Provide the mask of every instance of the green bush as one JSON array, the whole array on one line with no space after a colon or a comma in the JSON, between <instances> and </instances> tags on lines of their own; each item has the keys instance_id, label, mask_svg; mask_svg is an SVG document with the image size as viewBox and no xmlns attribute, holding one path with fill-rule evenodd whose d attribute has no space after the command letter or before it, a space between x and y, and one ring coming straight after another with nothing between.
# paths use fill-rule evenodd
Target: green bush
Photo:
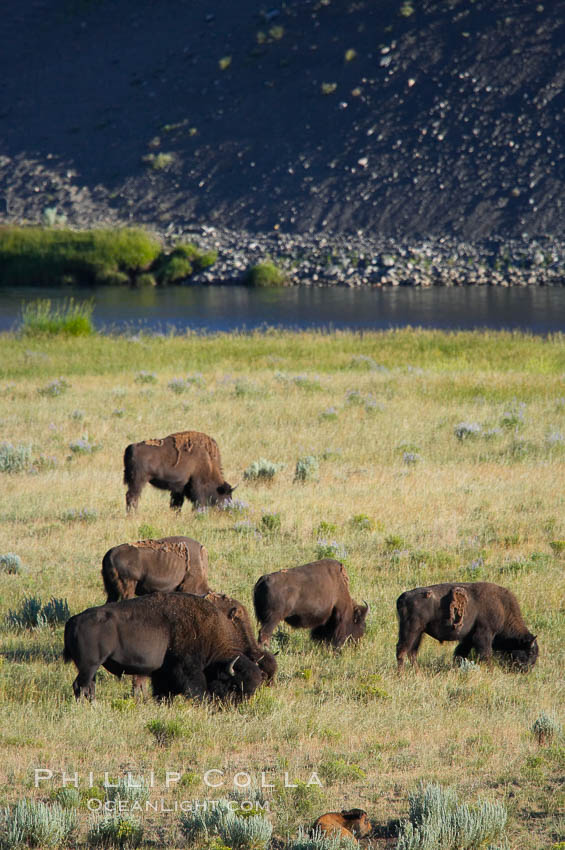
<instances>
[{"instance_id":1,"label":"green bush","mask_svg":"<svg viewBox=\"0 0 565 850\"><path fill-rule=\"evenodd\" d=\"M300 827L297 838L293 840L286 846L285 850L352 850L359 847L359 844L355 838L348 838L335 833L330 835L319 830L316 830L309 834Z\"/></svg>"},{"instance_id":2,"label":"green bush","mask_svg":"<svg viewBox=\"0 0 565 850\"><path fill-rule=\"evenodd\" d=\"M317 480L319 472L319 466L317 458L311 455L307 456L303 456L298 459L296 464L294 481L304 482L310 480Z\"/></svg>"},{"instance_id":3,"label":"green bush","mask_svg":"<svg viewBox=\"0 0 565 850\"><path fill-rule=\"evenodd\" d=\"M93 285L123 282L127 283L134 279L136 274L145 270L155 261L161 251L158 241L142 230L128 228L82 231L44 229L39 227L8 227L0 230L0 281L3 286L19 286L32 284L41 286L56 285L64 283Z\"/></svg>"},{"instance_id":4,"label":"green bush","mask_svg":"<svg viewBox=\"0 0 565 850\"><path fill-rule=\"evenodd\" d=\"M531 727L531 731L540 745L550 743L554 738L560 736L562 731L561 726L555 716L542 712L535 721Z\"/></svg>"},{"instance_id":5,"label":"green bush","mask_svg":"<svg viewBox=\"0 0 565 850\"><path fill-rule=\"evenodd\" d=\"M110 815L93 822L88 832L87 840L90 845L111 848L134 848L140 846L143 835L143 827L136 818L117 815Z\"/></svg>"},{"instance_id":6,"label":"green bush","mask_svg":"<svg viewBox=\"0 0 565 850\"><path fill-rule=\"evenodd\" d=\"M4 442L0 444L0 473L16 473L26 471L31 467L31 446L27 445L13 445L10 443Z\"/></svg>"},{"instance_id":7,"label":"green bush","mask_svg":"<svg viewBox=\"0 0 565 850\"><path fill-rule=\"evenodd\" d=\"M444 850L474 850L491 847L493 842L501 842L504 847L507 815L504 805L487 801L480 801L474 806L458 803L456 791L433 784L429 784L424 787L421 783L418 790L410 795L409 802L410 811L409 820L402 823L399 833L397 850L435 850L440 847Z\"/></svg>"},{"instance_id":8,"label":"green bush","mask_svg":"<svg viewBox=\"0 0 565 850\"><path fill-rule=\"evenodd\" d=\"M285 285L287 275L272 262L268 261L250 267L247 271L245 277L245 283L250 286L257 287L273 287Z\"/></svg>"},{"instance_id":9,"label":"green bush","mask_svg":"<svg viewBox=\"0 0 565 850\"><path fill-rule=\"evenodd\" d=\"M235 812L229 806L227 800L221 799L216 801L214 806L195 813L187 812L181 818L181 830L186 839L190 842L199 842L198 847L204 842L219 838L225 845L233 850L262 850L268 846L272 832L272 824L260 814L245 811Z\"/></svg>"},{"instance_id":10,"label":"green bush","mask_svg":"<svg viewBox=\"0 0 565 850\"><path fill-rule=\"evenodd\" d=\"M216 262L217 252L204 252L191 243L181 243L175 247L170 254L162 253L153 264L152 271L158 283L162 285L177 283L193 274L211 266Z\"/></svg>"},{"instance_id":11,"label":"green bush","mask_svg":"<svg viewBox=\"0 0 565 850\"><path fill-rule=\"evenodd\" d=\"M15 806L11 809L0 810L0 847L6 850L13 850L17 847L25 846L43 848L55 848L67 843L75 829L76 823L76 817L74 812L56 804L49 805L38 801L25 799L17 802Z\"/></svg>"},{"instance_id":12,"label":"green bush","mask_svg":"<svg viewBox=\"0 0 565 850\"><path fill-rule=\"evenodd\" d=\"M9 574L19 574L22 570L22 563L19 555L11 553L0 555L0 571Z\"/></svg>"},{"instance_id":13,"label":"green bush","mask_svg":"<svg viewBox=\"0 0 565 850\"><path fill-rule=\"evenodd\" d=\"M76 302L71 298L64 301L59 305L53 307L50 299L39 299L28 302L23 306L21 316L21 332L27 336L60 334L70 336L88 336L95 332L91 318L94 308L94 301Z\"/></svg>"},{"instance_id":14,"label":"green bush","mask_svg":"<svg viewBox=\"0 0 565 850\"><path fill-rule=\"evenodd\" d=\"M56 625L66 622L70 616L70 612L67 600L53 597L44 606L40 597L25 597L23 603L18 611L9 610L5 620L9 627L20 630L40 628L49 625Z\"/></svg>"},{"instance_id":15,"label":"green bush","mask_svg":"<svg viewBox=\"0 0 565 850\"><path fill-rule=\"evenodd\" d=\"M244 479L249 480L272 480L277 472L284 467L284 464L280 464L272 462L264 458L260 458L259 460L253 462L244 472Z\"/></svg>"}]
</instances>

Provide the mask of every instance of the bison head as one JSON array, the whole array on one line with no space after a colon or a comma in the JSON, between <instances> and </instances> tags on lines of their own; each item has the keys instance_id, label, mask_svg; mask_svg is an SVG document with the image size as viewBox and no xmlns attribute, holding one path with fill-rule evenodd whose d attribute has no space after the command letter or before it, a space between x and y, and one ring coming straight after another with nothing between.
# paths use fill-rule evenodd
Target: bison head
<instances>
[{"instance_id":1,"label":"bison head","mask_svg":"<svg viewBox=\"0 0 565 850\"><path fill-rule=\"evenodd\" d=\"M195 507L210 505L222 505L231 500L231 495L235 489L226 481L222 481L220 485L215 481L199 481L195 482L191 479L186 496L193 502Z\"/></svg>"},{"instance_id":2,"label":"bison head","mask_svg":"<svg viewBox=\"0 0 565 850\"><path fill-rule=\"evenodd\" d=\"M350 638L355 641L359 640L364 635L366 627L366 618L369 610L369 606L366 602L362 605L354 604L353 609L352 623L350 633Z\"/></svg>"},{"instance_id":3,"label":"bison head","mask_svg":"<svg viewBox=\"0 0 565 850\"><path fill-rule=\"evenodd\" d=\"M522 672L526 672L532 668L536 663L539 653L539 649L537 641L537 637L528 632L520 642L520 646L510 650L508 654L511 665Z\"/></svg>"},{"instance_id":4,"label":"bison head","mask_svg":"<svg viewBox=\"0 0 565 850\"><path fill-rule=\"evenodd\" d=\"M223 701L239 702L252 696L256 689L263 683L263 673L257 665L244 655L239 655L230 661L218 662L208 667L205 672L207 680L208 694Z\"/></svg>"},{"instance_id":5,"label":"bison head","mask_svg":"<svg viewBox=\"0 0 565 850\"><path fill-rule=\"evenodd\" d=\"M359 837L365 837L371 833L373 828L371 823L368 818L367 814L364 810L358 809L353 809L349 810L342 810L341 813L344 819L346 828Z\"/></svg>"}]
</instances>

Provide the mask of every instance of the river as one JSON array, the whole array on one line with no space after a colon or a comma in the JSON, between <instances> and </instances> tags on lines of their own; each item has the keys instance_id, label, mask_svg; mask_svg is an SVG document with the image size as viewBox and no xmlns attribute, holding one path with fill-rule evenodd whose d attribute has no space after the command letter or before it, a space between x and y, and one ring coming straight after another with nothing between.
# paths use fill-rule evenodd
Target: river
<instances>
[{"instance_id":1,"label":"river","mask_svg":"<svg viewBox=\"0 0 565 850\"><path fill-rule=\"evenodd\" d=\"M401 287L384 289L332 287L301 287L274 289L252 289L240 286L196 286L135 290L124 288L70 289L54 289L36 288L0 289L0 331L14 330L18 326L23 302L40 297L52 299L54 304L68 297L93 299L95 304L93 320L97 329L108 332L134 331L141 329L152 332L183 332L189 329L204 332L248 330L276 327L288 329L383 329L410 326L445 329L516 329L537 334L565 331L565 287L539 287L517 288L481 287L431 288Z\"/></svg>"}]
</instances>

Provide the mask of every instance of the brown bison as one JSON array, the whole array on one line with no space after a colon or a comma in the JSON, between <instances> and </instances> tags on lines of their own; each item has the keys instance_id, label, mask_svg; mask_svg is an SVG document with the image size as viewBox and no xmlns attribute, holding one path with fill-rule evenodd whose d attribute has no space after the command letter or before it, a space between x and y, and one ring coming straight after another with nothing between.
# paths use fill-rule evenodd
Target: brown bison
<instances>
[{"instance_id":1,"label":"brown bison","mask_svg":"<svg viewBox=\"0 0 565 850\"><path fill-rule=\"evenodd\" d=\"M167 698L181 693L187 697L209 696L236 701L251 696L264 679L263 672L245 653L238 630L218 608L205 598L183 593L155 593L85 610L67 620L64 636L64 659L75 663L79 673L72 684L76 699L85 696L93 700L95 694L95 674L100 665L118 677L123 674L151 676L155 698Z\"/></svg>"},{"instance_id":2,"label":"brown bison","mask_svg":"<svg viewBox=\"0 0 565 850\"><path fill-rule=\"evenodd\" d=\"M193 539L181 535L154 540L145 540L130 544L122 544L109 549L104 556L102 564L102 574L108 603L156 591L179 591L203 594L208 593L208 554L205 547Z\"/></svg>"},{"instance_id":3,"label":"brown bison","mask_svg":"<svg viewBox=\"0 0 565 850\"><path fill-rule=\"evenodd\" d=\"M326 558L315 562L265 575L256 582L254 589L254 605L256 616L261 625L258 640L260 645L268 643L277 624L282 620L296 628L309 628L313 639L331 643L335 647L341 647L347 639L359 640L365 632L365 621L369 606L356 604L349 594L349 578L343 565L338 561Z\"/></svg>"},{"instance_id":4,"label":"brown bison","mask_svg":"<svg viewBox=\"0 0 565 850\"><path fill-rule=\"evenodd\" d=\"M170 491L170 508L180 510L186 497L196 506L220 504L230 499L233 489L224 479L219 449L215 440L205 434L195 431L187 431L173 434L161 439L152 439L128 445L124 454L124 482L127 486L126 505L128 511L137 507L141 491L147 482L157 488Z\"/></svg>"},{"instance_id":5,"label":"brown bison","mask_svg":"<svg viewBox=\"0 0 565 850\"><path fill-rule=\"evenodd\" d=\"M244 605L227 595L209 591L205 598L212 602L233 624L239 634L241 645L246 656L255 662L263 672L266 683L271 684L277 669L277 663L274 655L267 650L260 647L255 639L248 611Z\"/></svg>"},{"instance_id":6,"label":"brown bison","mask_svg":"<svg viewBox=\"0 0 565 850\"><path fill-rule=\"evenodd\" d=\"M474 648L480 659L491 660L493 652L503 653L513 665L523 670L531 668L536 662L539 652L536 637L527 628L522 617L517 599L511 591L495 584L486 582L470 583L447 583L418 588L402 593L397 600L397 609L399 622L399 636L396 651L399 670L403 665L406 654L414 665L422 637L426 633L439 641L459 641L454 653L454 658L466 658Z\"/></svg>"},{"instance_id":7,"label":"brown bison","mask_svg":"<svg viewBox=\"0 0 565 850\"><path fill-rule=\"evenodd\" d=\"M367 836L371 833L373 828L368 818L367 813L363 810L355 808L350 810L343 810L340 812L329 812L319 817L313 825L312 830L333 835L337 834L338 836L355 840Z\"/></svg>"}]
</instances>

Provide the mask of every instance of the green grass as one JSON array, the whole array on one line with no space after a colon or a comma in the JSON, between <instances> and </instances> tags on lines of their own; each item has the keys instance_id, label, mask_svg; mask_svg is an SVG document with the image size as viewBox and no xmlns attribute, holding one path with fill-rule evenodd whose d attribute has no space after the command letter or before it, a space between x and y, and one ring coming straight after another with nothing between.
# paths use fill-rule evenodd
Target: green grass
<instances>
[{"instance_id":1,"label":"green grass","mask_svg":"<svg viewBox=\"0 0 565 850\"><path fill-rule=\"evenodd\" d=\"M79 231L34 227L0 227L0 285L7 286L115 285L138 285L175 283L213 264L217 258L215 252L202 251L190 243L179 245L167 252L155 237L141 229L127 228L104 230ZM88 324L80 323L81 314L65 316L69 333L84 333ZM36 310L35 323L47 325L57 318L51 315L43 316L41 310Z\"/></svg>"},{"instance_id":2,"label":"green grass","mask_svg":"<svg viewBox=\"0 0 565 850\"><path fill-rule=\"evenodd\" d=\"M94 333L94 326L91 319L94 308L94 301L76 302L71 298L58 305L53 305L51 299L38 299L28 302L22 307L21 326L21 333L29 337L34 336L63 334L74 337L81 336L88 336Z\"/></svg>"},{"instance_id":3,"label":"green grass","mask_svg":"<svg viewBox=\"0 0 565 850\"><path fill-rule=\"evenodd\" d=\"M258 786L265 771L274 833L284 839L325 811L360 806L378 826L409 817L408 797L423 780L454 789L460 801L503 803L508 811L507 833L511 850L536 850L558 843L563 805L562 669L565 663L564 572L559 542L565 540L564 450L547 442L547 432L565 432L565 338L487 333L446 334L410 330L369 334L284 333L126 338L4 335L0 337L0 445L25 446L31 460L16 474L0 473L0 553L17 552L26 570L0 573L0 742L2 749L0 805L12 805L23 796L45 800L61 786L61 772L80 774L79 842L89 831L85 796L99 792L105 771L157 777L150 797L176 801L234 795L233 775L246 770ZM210 584L251 606L252 585L261 574L313 560L322 546L345 552L353 597L370 603L367 633L361 645L337 653L312 645L307 633L282 626L273 639L280 668L274 685L238 708L222 710L177 699L171 706L131 701L131 681L99 672L96 705L75 704L71 686L75 670L61 661L63 626L14 630L4 620L9 611L21 612L25 599L67 599L72 614L105 601L100 572L102 555L119 542L186 533L208 548ZM534 670L525 676L479 665L451 666L452 646L424 638L418 671L395 672L396 598L405 589L446 580L492 580L516 592L527 624L538 636L540 659ZM218 441L228 482L238 484L238 511L170 512L165 493L146 487L136 515L125 515L122 458L127 443L184 429L204 430ZM179 813L142 815L144 848L160 843L180 848ZM278 465L274 480L245 480L244 471L261 456ZM524 412L519 427L485 437L511 407ZM294 482L298 458L316 458L317 479ZM479 422L482 433L460 441L453 431L460 422ZM202 373L178 396L167 387L175 377ZM208 769L222 769L224 785L211 790L202 779ZM376 399L382 410L347 402L351 391ZM551 736L531 732L540 717L554 718ZM54 779L33 787L35 767L52 768ZM71 452L68 447L86 436L96 453ZM165 789L166 770L180 771L182 780ZM318 384L315 392L306 391L296 375ZM45 388L65 381L65 392L46 392ZM418 463L406 464L405 452L418 452ZM336 420L319 417L331 407L338 411ZM306 785L314 770L323 786ZM96 788L87 788L91 769ZM107 415L119 405L124 415Z\"/></svg>"},{"instance_id":4,"label":"green grass","mask_svg":"<svg viewBox=\"0 0 565 850\"><path fill-rule=\"evenodd\" d=\"M286 273L269 260L255 265L249 268L246 274L245 279L246 284L253 287L265 288L283 286L286 280Z\"/></svg>"}]
</instances>

